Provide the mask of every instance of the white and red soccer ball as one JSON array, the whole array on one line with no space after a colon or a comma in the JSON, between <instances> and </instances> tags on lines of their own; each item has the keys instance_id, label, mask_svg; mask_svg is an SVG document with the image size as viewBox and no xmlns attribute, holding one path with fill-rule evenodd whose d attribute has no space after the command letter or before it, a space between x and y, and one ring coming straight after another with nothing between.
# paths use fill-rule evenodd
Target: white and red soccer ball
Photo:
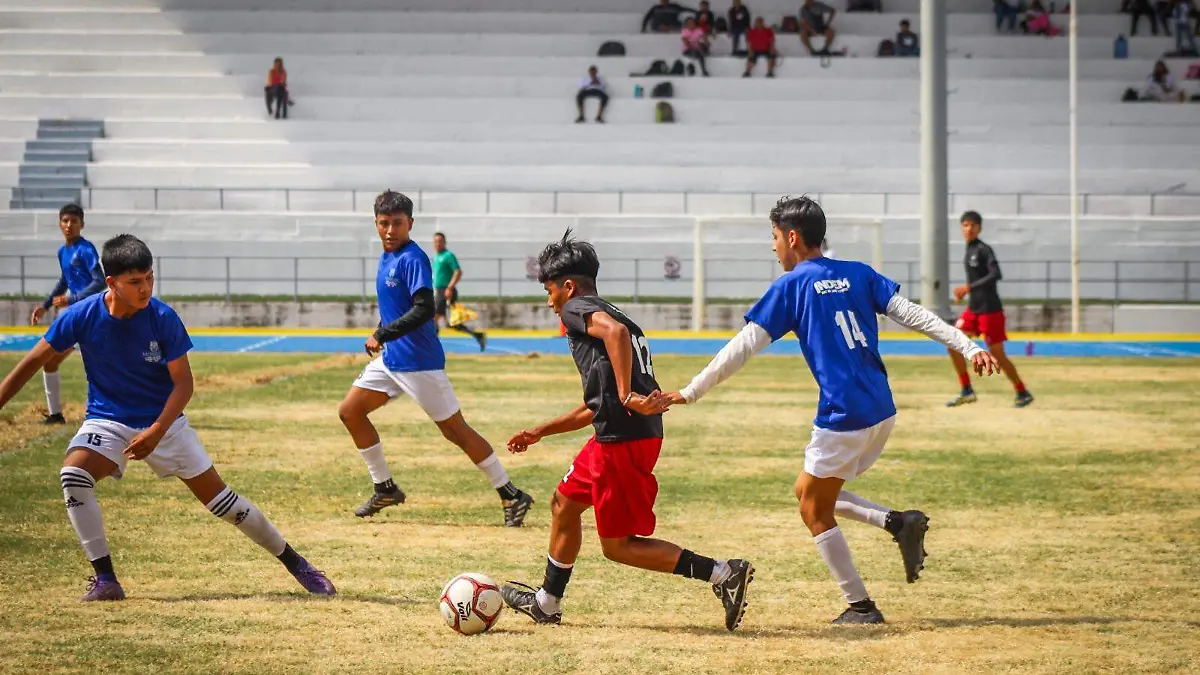
<instances>
[{"instance_id":1,"label":"white and red soccer ball","mask_svg":"<svg viewBox=\"0 0 1200 675\"><path fill-rule=\"evenodd\" d=\"M442 617L447 625L460 634L473 635L488 631L498 620L504 607L504 602L498 585L490 578L480 573L463 573L451 579L442 590L439 601L439 607Z\"/></svg>"}]
</instances>

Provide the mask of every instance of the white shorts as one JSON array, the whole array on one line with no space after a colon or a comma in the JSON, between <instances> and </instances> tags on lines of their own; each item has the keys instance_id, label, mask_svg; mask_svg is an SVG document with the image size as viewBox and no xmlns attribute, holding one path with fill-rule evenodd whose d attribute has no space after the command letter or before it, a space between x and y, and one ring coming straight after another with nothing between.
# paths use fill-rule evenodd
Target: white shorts
<instances>
[{"instance_id":1,"label":"white shorts","mask_svg":"<svg viewBox=\"0 0 1200 675\"><path fill-rule=\"evenodd\" d=\"M190 426L186 418L181 416L171 426L154 451L143 460L160 478L174 476L184 479L191 479L207 471L213 464L195 431ZM118 466L112 477L121 478L129 460L121 453L143 429L133 428L110 420L88 419L81 426L68 445L68 452L74 448L84 448L97 452Z\"/></svg>"},{"instance_id":2,"label":"white shorts","mask_svg":"<svg viewBox=\"0 0 1200 675\"><path fill-rule=\"evenodd\" d=\"M382 392L393 398L405 393L415 401L434 422L441 422L451 417L461 409L445 370L406 372L391 372L379 357L370 362L352 385L365 390Z\"/></svg>"},{"instance_id":3,"label":"white shorts","mask_svg":"<svg viewBox=\"0 0 1200 675\"><path fill-rule=\"evenodd\" d=\"M846 481L854 480L872 466L880 455L895 423L895 415L867 429L842 432L814 427L810 441L805 451L805 472L817 478L840 478Z\"/></svg>"}]
</instances>

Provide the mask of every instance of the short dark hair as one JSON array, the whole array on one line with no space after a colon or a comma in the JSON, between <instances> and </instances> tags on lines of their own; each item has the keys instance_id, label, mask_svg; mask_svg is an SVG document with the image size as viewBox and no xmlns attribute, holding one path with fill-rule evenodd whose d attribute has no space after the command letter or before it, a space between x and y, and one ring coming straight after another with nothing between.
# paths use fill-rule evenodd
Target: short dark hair
<instances>
[{"instance_id":1,"label":"short dark hair","mask_svg":"<svg viewBox=\"0 0 1200 675\"><path fill-rule=\"evenodd\" d=\"M59 215L60 220L65 216L70 215L78 217L82 221L84 218L84 211L82 207L75 203L68 203L60 208Z\"/></svg>"},{"instance_id":2,"label":"short dark hair","mask_svg":"<svg viewBox=\"0 0 1200 675\"><path fill-rule=\"evenodd\" d=\"M968 221L981 227L983 222L982 216L977 211L969 210L964 212L960 218L960 223L964 221Z\"/></svg>"},{"instance_id":3,"label":"short dark hair","mask_svg":"<svg viewBox=\"0 0 1200 675\"><path fill-rule=\"evenodd\" d=\"M909 26L910 24L909 20L907 19L903 19L899 22L901 26Z\"/></svg>"},{"instance_id":4,"label":"short dark hair","mask_svg":"<svg viewBox=\"0 0 1200 675\"><path fill-rule=\"evenodd\" d=\"M773 225L783 231L794 231L798 233L807 247L816 249L826 237L826 216L818 203L806 196L795 198L784 195L770 212L769 217Z\"/></svg>"},{"instance_id":5,"label":"short dark hair","mask_svg":"<svg viewBox=\"0 0 1200 675\"><path fill-rule=\"evenodd\" d=\"M145 272L152 268L154 260L153 255L145 243L133 235L129 234L120 234L106 241L103 247L101 255L101 263L104 274L109 277L116 277L127 272Z\"/></svg>"},{"instance_id":6,"label":"short dark hair","mask_svg":"<svg viewBox=\"0 0 1200 675\"><path fill-rule=\"evenodd\" d=\"M391 190L386 190L377 196L374 205L374 213L376 216L383 215L394 215L399 213L403 213L411 219L413 212L413 205L412 200L405 195Z\"/></svg>"},{"instance_id":7,"label":"short dark hair","mask_svg":"<svg viewBox=\"0 0 1200 675\"><path fill-rule=\"evenodd\" d=\"M572 238L572 230L568 228L560 240L547 245L538 257L538 281L542 283L570 278L589 287L594 288L600 265L599 259L594 247L589 243Z\"/></svg>"},{"instance_id":8,"label":"short dark hair","mask_svg":"<svg viewBox=\"0 0 1200 675\"><path fill-rule=\"evenodd\" d=\"M440 232L435 232L434 234L434 238L440 237L444 240L446 240L446 237L444 233Z\"/></svg>"}]
</instances>

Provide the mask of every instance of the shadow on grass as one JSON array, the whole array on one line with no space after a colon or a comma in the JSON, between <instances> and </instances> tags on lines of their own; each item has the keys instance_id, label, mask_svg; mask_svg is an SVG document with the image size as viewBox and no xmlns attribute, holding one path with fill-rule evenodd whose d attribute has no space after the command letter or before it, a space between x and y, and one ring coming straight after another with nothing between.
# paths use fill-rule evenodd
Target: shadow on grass
<instances>
[{"instance_id":1,"label":"shadow on grass","mask_svg":"<svg viewBox=\"0 0 1200 675\"><path fill-rule=\"evenodd\" d=\"M1059 617L1024 618L1006 617L948 618L931 618L919 620L921 624L943 628L1002 626L1018 628L1071 625L1083 625L1090 624L1103 625L1117 623L1147 621L1147 619L1139 619L1116 617L1077 616L1063 616Z\"/></svg>"},{"instance_id":2,"label":"shadow on grass","mask_svg":"<svg viewBox=\"0 0 1200 675\"><path fill-rule=\"evenodd\" d=\"M278 602L325 601L356 602L395 606L416 606L424 603L404 598L341 593L331 598L304 593L275 591L264 593L212 593L165 597L148 597L144 599L155 602L174 603L215 601L230 600L264 600Z\"/></svg>"}]
</instances>

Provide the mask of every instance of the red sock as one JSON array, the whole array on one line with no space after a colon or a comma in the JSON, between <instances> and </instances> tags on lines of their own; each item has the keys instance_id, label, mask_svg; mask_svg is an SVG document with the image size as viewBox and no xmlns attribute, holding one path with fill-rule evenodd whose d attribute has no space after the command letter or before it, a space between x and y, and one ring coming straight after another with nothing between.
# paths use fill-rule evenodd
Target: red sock
<instances>
[{"instance_id":1,"label":"red sock","mask_svg":"<svg viewBox=\"0 0 1200 675\"><path fill-rule=\"evenodd\" d=\"M969 374L964 372L959 374L958 376L960 384L963 389L967 389L971 386Z\"/></svg>"},{"instance_id":2,"label":"red sock","mask_svg":"<svg viewBox=\"0 0 1200 675\"><path fill-rule=\"evenodd\" d=\"M1026 392L1026 388L1022 381L1018 381L1014 386L1017 394L1022 394Z\"/></svg>"}]
</instances>

